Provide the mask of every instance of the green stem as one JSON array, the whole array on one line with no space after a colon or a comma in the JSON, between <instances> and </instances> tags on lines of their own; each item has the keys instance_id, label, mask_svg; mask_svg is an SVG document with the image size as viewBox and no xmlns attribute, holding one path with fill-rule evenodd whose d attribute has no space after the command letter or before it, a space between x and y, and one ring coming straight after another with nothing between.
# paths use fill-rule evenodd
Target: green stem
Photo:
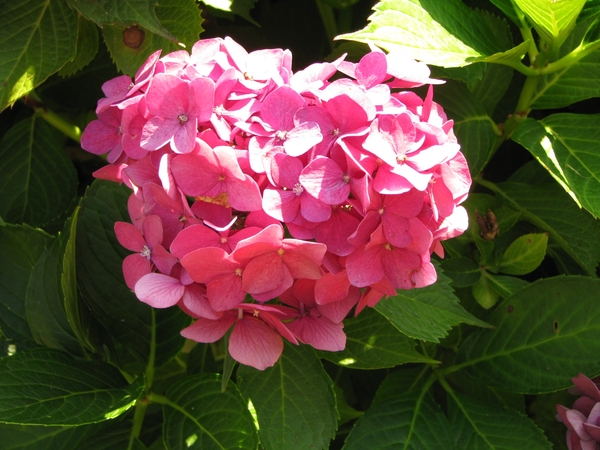
<instances>
[{"instance_id":1,"label":"green stem","mask_svg":"<svg viewBox=\"0 0 600 450\"><path fill-rule=\"evenodd\" d=\"M81 140L81 136L82 132L80 128L59 115L43 106L40 102L38 97L32 92L23 101L34 110L36 116L40 117L54 127L73 140L79 143Z\"/></svg>"},{"instance_id":2,"label":"green stem","mask_svg":"<svg viewBox=\"0 0 600 450\"><path fill-rule=\"evenodd\" d=\"M134 415L133 422L133 426L130 434L129 441L127 449L129 450L133 449L134 440L139 437L142 427L147 407L148 407L148 401L145 397L136 402Z\"/></svg>"},{"instance_id":3,"label":"green stem","mask_svg":"<svg viewBox=\"0 0 600 450\"><path fill-rule=\"evenodd\" d=\"M335 18L332 7L321 0L315 0L318 9L328 38L328 43L331 51L333 48L333 39L337 36L338 32Z\"/></svg>"},{"instance_id":4,"label":"green stem","mask_svg":"<svg viewBox=\"0 0 600 450\"><path fill-rule=\"evenodd\" d=\"M581 45L560 59L551 63L544 67L538 70L538 74L545 75L565 69L575 64L580 60L600 48L600 41L591 44Z\"/></svg>"}]
</instances>

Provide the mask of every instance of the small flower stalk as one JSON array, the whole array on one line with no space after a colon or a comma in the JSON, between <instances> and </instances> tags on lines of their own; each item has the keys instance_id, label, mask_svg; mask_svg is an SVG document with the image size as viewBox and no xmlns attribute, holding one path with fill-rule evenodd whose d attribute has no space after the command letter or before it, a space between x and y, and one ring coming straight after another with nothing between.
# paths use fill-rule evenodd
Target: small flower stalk
<instances>
[{"instance_id":1,"label":"small flower stalk","mask_svg":"<svg viewBox=\"0 0 600 450\"><path fill-rule=\"evenodd\" d=\"M230 38L200 40L190 51L151 55L132 80L124 75L106 83L97 109L98 117L83 132L82 147L95 154L107 153L110 165L97 172L96 177L124 183L133 190L128 205L131 223L117 223L114 228L119 242L133 253L123 263L124 280L140 300L156 308L178 306L195 320L181 335L202 343L215 342L231 330L228 350L236 361L262 370L275 364L283 350L283 340L333 352L345 348L344 319L354 308L355 314L400 290L430 286L437 278L431 254L443 255L442 241L462 234L469 222L462 204L472 184L468 168L453 132L453 123L433 100L433 86L443 81L431 79L426 65L374 48L355 65L342 58L292 73L292 53L281 49L261 50L249 53ZM424 100L406 88L430 85Z\"/></svg>"}]
</instances>

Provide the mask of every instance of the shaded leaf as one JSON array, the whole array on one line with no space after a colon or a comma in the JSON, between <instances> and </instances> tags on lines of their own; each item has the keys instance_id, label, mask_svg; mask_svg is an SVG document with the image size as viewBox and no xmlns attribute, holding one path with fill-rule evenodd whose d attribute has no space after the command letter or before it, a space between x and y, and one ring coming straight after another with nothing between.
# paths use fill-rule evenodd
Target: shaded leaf
<instances>
[{"instance_id":1,"label":"shaded leaf","mask_svg":"<svg viewBox=\"0 0 600 450\"><path fill-rule=\"evenodd\" d=\"M483 276L477 282L473 284L471 289L473 296L479 305L485 309L489 309L496 304L499 298L499 295L493 287L487 274L488 273L483 273Z\"/></svg>"},{"instance_id":2,"label":"shaded leaf","mask_svg":"<svg viewBox=\"0 0 600 450\"><path fill-rule=\"evenodd\" d=\"M515 449L519 448L528 449L551 449L552 447L542 432L533 421L523 414L516 411L469 398L454 391L448 398L448 418L458 448L467 449Z\"/></svg>"},{"instance_id":3,"label":"shaded leaf","mask_svg":"<svg viewBox=\"0 0 600 450\"><path fill-rule=\"evenodd\" d=\"M58 427L23 425L14 425L0 424L0 442L2 442L3 450L69 450L78 449L80 444L86 444L89 438L93 436L100 430L106 427L106 422L80 426Z\"/></svg>"},{"instance_id":4,"label":"shaded leaf","mask_svg":"<svg viewBox=\"0 0 600 450\"><path fill-rule=\"evenodd\" d=\"M445 111L454 121L454 131L461 146L461 150L469 162L469 167L472 177L476 177L485 166L491 156L495 141L498 137L495 124L489 115L484 106L479 103L464 84L448 80L446 84L435 88L436 100L443 106Z\"/></svg>"},{"instance_id":5,"label":"shaded leaf","mask_svg":"<svg viewBox=\"0 0 600 450\"><path fill-rule=\"evenodd\" d=\"M98 362L76 360L65 353L51 349L39 348L21 352L0 359L0 422L19 424L46 425L76 425L103 421L117 416L129 408L142 393L144 383L140 382L128 386L118 370L110 365Z\"/></svg>"},{"instance_id":6,"label":"shaded leaf","mask_svg":"<svg viewBox=\"0 0 600 450\"><path fill-rule=\"evenodd\" d=\"M199 38L200 34L203 30L201 26L202 20L197 3L193 0L163 0L156 7L156 14L160 21L184 46L179 45L151 32L151 30L146 30L144 38L140 46L136 48L130 48L123 42L123 32L126 27L121 25L106 25L103 29L104 40L118 69L127 74L133 76L150 55L158 49L162 49L162 55L185 48L190 52L193 45Z\"/></svg>"},{"instance_id":7,"label":"shaded leaf","mask_svg":"<svg viewBox=\"0 0 600 450\"><path fill-rule=\"evenodd\" d=\"M75 58L71 61L67 63L59 70L58 74L63 77L71 75L77 72L89 64L93 60L97 53L99 48L99 39L97 27L93 22L86 20L83 16L79 16L78 21L77 50Z\"/></svg>"},{"instance_id":8,"label":"shaded leaf","mask_svg":"<svg viewBox=\"0 0 600 450\"><path fill-rule=\"evenodd\" d=\"M237 373L238 385L243 395L252 401L258 416L260 441L266 450L287 448L291 450L313 448L327 448L330 440L335 434L337 423L336 401L331 380L325 372L313 349L304 345L297 347L287 343L283 353L276 365L263 371L246 366L240 366Z\"/></svg>"},{"instance_id":9,"label":"shaded leaf","mask_svg":"<svg viewBox=\"0 0 600 450\"><path fill-rule=\"evenodd\" d=\"M516 277L499 275L487 273L486 276L487 276L490 287L495 291L503 298L509 297L525 287L530 283L522 279Z\"/></svg>"},{"instance_id":10,"label":"shaded leaf","mask_svg":"<svg viewBox=\"0 0 600 450\"><path fill-rule=\"evenodd\" d=\"M343 450L396 448L415 449L454 449L453 441L449 424L441 409L430 394L417 391L413 391L390 398L370 408L357 422L347 438Z\"/></svg>"},{"instance_id":11,"label":"shaded leaf","mask_svg":"<svg viewBox=\"0 0 600 450\"><path fill-rule=\"evenodd\" d=\"M485 327L487 324L473 316L460 306L459 300L454 294L450 284L451 280L438 269L438 279L436 283L424 288L408 290L399 290L396 296L381 300L375 307L383 316L387 317L394 326L403 333L412 338L436 342L447 335L450 328L461 323Z\"/></svg>"},{"instance_id":12,"label":"shaded leaf","mask_svg":"<svg viewBox=\"0 0 600 450\"><path fill-rule=\"evenodd\" d=\"M596 356L600 350L600 311L597 307L600 297L600 280L574 276L539 279L498 305L488 320L497 329L491 330L479 330L466 338L457 355L457 362L468 375L486 384L516 392L533 394L544 393L566 388L572 384L570 378L580 372L594 376L600 373L600 364Z\"/></svg>"},{"instance_id":13,"label":"shaded leaf","mask_svg":"<svg viewBox=\"0 0 600 450\"><path fill-rule=\"evenodd\" d=\"M126 1L112 0L97 1L79 0L67 0L70 5L78 10L83 16L97 24L101 28L106 24L118 24L126 26L138 24L149 30L151 32L169 40L176 42L176 40L161 23L155 12L155 8L158 2L155 0L130 0Z\"/></svg>"},{"instance_id":14,"label":"shaded leaf","mask_svg":"<svg viewBox=\"0 0 600 450\"><path fill-rule=\"evenodd\" d=\"M24 222L37 227L47 226L63 216L75 198L78 183L75 168L63 151L62 144L54 130L41 118L33 116L18 123L5 134L0 141L0 192L0 214L6 222L19 223Z\"/></svg>"},{"instance_id":15,"label":"shaded leaf","mask_svg":"<svg viewBox=\"0 0 600 450\"><path fill-rule=\"evenodd\" d=\"M535 225L539 230L548 232L550 236L548 244L550 248L555 245L559 247L591 275L595 275L595 269L600 259L600 224L588 213L578 208L572 200L556 183L532 184L505 182L496 185L496 192L505 202L509 206L521 213L522 218Z\"/></svg>"},{"instance_id":16,"label":"shaded leaf","mask_svg":"<svg viewBox=\"0 0 600 450\"><path fill-rule=\"evenodd\" d=\"M27 320L25 306L25 298L30 275L39 257L43 254L44 250L52 241L52 237L41 230L32 228L27 225L13 225L7 224L0 227L0 327L6 336L18 343L24 341L34 341Z\"/></svg>"},{"instance_id":17,"label":"shaded leaf","mask_svg":"<svg viewBox=\"0 0 600 450\"><path fill-rule=\"evenodd\" d=\"M79 356L83 355L82 343L77 338L69 322L65 308L65 297L61 281L63 274L63 261L65 257L65 251L70 236L72 217L66 222L63 232L58 235L40 257L36 263L29 279L25 301L27 319L33 336L37 342L47 347L66 351ZM69 299L71 313L76 306L72 304L78 302L74 286L68 286L70 296L76 296ZM71 270L66 275L72 277L70 281L74 284L74 261L70 260ZM79 325L78 318L71 314L71 319L77 320L76 324Z\"/></svg>"},{"instance_id":18,"label":"shaded leaf","mask_svg":"<svg viewBox=\"0 0 600 450\"><path fill-rule=\"evenodd\" d=\"M204 4L213 8L226 12L230 12L239 16L256 25L258 25L251 16L250 12L254 7L257 0L203 0ZM342 0L343 3L350 3L345 7L350 6L358 0L354 0L346 1Z\"/></svg>"},{"instance_id":19,"label":"shaded leaf","mask_svg":"<svg viewBox=\"0 0 600 450\"><path fill-rule=\"evenodd\" d=\"M11 104L43 82L50 75L56 72L67 62L73 59L76 54L77 28L77 14L64 1L44 0L24 0L15 2L3 2L0 12L0 28L3 32L0 37L0 46L3 50L0 62L0 110Z\"/></svg>"},{"instance_id":20,"label":"shaded leaf","mask_svg":"<svg viewBox=\"0 0 600 450\"><path fill-rule=\"evenodd\" d=\"M259 441L252 417L243 398L233 383L229 383L225 391L221 393L221 384L220 375L215 374L189 376L171 387L166 394L167 401L163 407L165 421L163 429L163 437L167 448L174 450L181 449L227 449L231 448L250 449L255 449Z\"/></svg>"},{"instance_id":21,"label":"shaded leaf","mask_svg":"<svg viewBox=\"0 0 600 450\"><path fill-rule=\"evenodd\" d=\"M379 386L370 407L377 405L402 394L420 389L431 373L430 367L425 366L416 367L406 366L388 374Z\"/></svg>"},{"instance_id":22,"label":"shaded leaf","mask_svg":"<svg viewBox=\"0 0 600 450\"><path fill-rule=\"evenodd\" d=\"M346 347L343 351L333 352L319 351L319 356L339 365L356 369L373 369L391 367L410 362L436 363L436 361L426 357L415 351L416 342L398 331L386 318L371 308L367 308L356 317L344 321L344 331L347 337Z\"/></svg>"},{"instance_id":23,"label":"shaded leaf","mask_svg":"<svg viewBox=\"0 0 600 450\"><path fill-rule=\"evenodd\" d=\"M445 275L451 279L452 286L457 287L467 287L473 285L481 276L481 270L476 262L469 258L465 257L461 257L446 259L440 263Z\"/></svg>"},{"instance_id":24,"label":"shaded leaf","mask_svg":"<svg viewBox=\"0 0 600 450\"><path fill-rule=\"evenodd\" d=\"M447 67L457 67L505 51L499 45L486 21L482 21L479 15L459 0L447 0L443 2L432 0L383 0L374 6L375 13L369 18L370 23L364 29L357 32L339 36L335 39L346 39L372 43L390 51L397 50L410 57L427 63Z\"/></svg>"}]
</instances>

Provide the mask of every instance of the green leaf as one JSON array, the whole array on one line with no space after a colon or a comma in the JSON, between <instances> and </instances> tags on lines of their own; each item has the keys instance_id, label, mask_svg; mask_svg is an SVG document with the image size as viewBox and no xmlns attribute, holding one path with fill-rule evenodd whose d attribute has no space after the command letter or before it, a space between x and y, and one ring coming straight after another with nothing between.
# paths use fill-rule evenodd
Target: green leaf
<instances>
[{"instance_id":1,"label":"green leaf","mask_svg":"<svg viewBox=\"0 0 600 450\"><path fill-rule=\"evenodd\" d=\"M517 5L525 14L534 26L536 30L545 41L550 44L555 42L560 45L575 23L580 11L586 2L586 0L562 0L558 1L542 0L514 0Z\"/></svg>"},{"instance_id":2,"label":"green leaf","mask_svg":"<svg viewBox=\"0 0 600 450\"><path fill-rule=\"evenodd\" d=\"M24 0L15 2L3 2L0 19L2 57L0 61L0 111L39 85L50 75L56 72L67 62L73 59L76 54L77 26L77 15L64 1L48 0Z\"/></svg>"},{"instance_id":3,"label":"green leaf","mask_svg":"<svg viewBox=\"0 0 600 450\"><path fill-rule=\"evenodd\" d=\"M61 281L63 277L63 264L66 248L69 242L72 221L76 220L77 214L66 222L64 229L45 250L36 263L30 277L26 292L25 305L27 319L33 336L37 342L47 347L66 351L79 356L84 354L82 343L77 338L69 322L65 308L66 303ZM68 286L70 296L76 296L69 298L71 313L77 300L75 286ZM69 281L74 283L74 261L70 261L72 265L66 275L66 279L72 277ZM71 252L75 249L71 248Z\"/></svg>"},{"instance_id":4,"label":"green leaf","mask_svg":"<svg viewBox=\"0 0 600 450\"><path fill-rule=\"evenodd\" d=\"M403 333L412 338L435 342L447 335L450 328L461 323L485 327L487 324L473 316L460 306L459 300L454 294L450 284L451 280L438 269L438 280L433 285L423 288L408 290L399 290L396 296L381 300L374 308L387 318L394 326Z\"/></svg>"},{"instance_id":5,"label":"green leaf","mask_svg":"<svg viewBox=\"0 0 600 450\"><path fill-rule=\"evenodd\" d=\"M493 274L487 273L488 283L492 289L498 293L502 298L507 298L514 294L525 287L530 284L530 283L522 279L510 276L497 275Z\"/></svg>"},{"instance_id":6,"label":"green leaf","mask_svg":"<svg viewBox=\"0 0 600 450\"><path fill-rule=\"evenodd\" d=\"M92 312L94 316L103 326L112 338L121 367L130 363L141 363L137 368L143 370L149 356L153 323L152 308L138 300L125 283L122 274L122 261L129 252L120 245L114 233L114 222L119 221L129 221L127 202L130 192L127 187L109 182L96 180L88 190L81 204L77 232L77 278L81 296ZM172 330L174 334L180 330Z\"/></svg>"},{"instance_id":7,"label":"green leaf","mask_svg":"<svg viewBox=\"0 0 600 450\"><path fill-rule=\"evenodd\" d=\"M156 0L129 0L125 2L117 0L89 1L85 0L67 0L70 6L77 9L83 16L92 21L102 28L105 24L129 26L137 23L151 32L173 42L177 42L175 37L169 33L161 23L155 12L155 8L158 3Z\"/></svg>"},{"instance_id":8,"label":"green leaf","mask_svg":"<svg viewBox=\"0 0 600 450\"><path fill-rule=\"evenodd\" d=\"M96 433L106 427L106 421L102 423L78 426L63 427L0 424L0 442L2 442L3 450L67 450L80 449L79 445L83 444L87 445L88 439L92 437Z\"/></svg>"},{"instance_id":9,"label":"green leaf","mask_svg":"<svg viewBox=\"0 0 600 450\"><path fill-rule=\"evenodd\" d=\"M505 13L507 17L511 19L516 25L521 26L517 12L515 9L514 4L511 0L491 0L491 2L498 7L501 11Z\"/></svg>"},{"instance_id":10,"label":"green leaf","mask_svg":"<svg viewBox=\"0 0 600 450\"><path fill-rule=\"evenodd\" d=\"M536 92L531 101L531 108L536 109L557 109L564 108L573 103L587 99L600 96L600 51L597 50L562 69L542 76L538 83ZM586 32L592 32L598 23L594 22L591 26L589 20L580 24L573 30L560 49L559 57L563 57L572 51L577 51L583 40L589 37Z\"/></svg>"},{"instance_id":11,"label":"green leaf","mask_svg":"<svg viewBox=\"0 0 600 450\"><path fill-rule=\"evenodd\" d=\"M0 228L0 327L5 335L17 343L25 341L34 341L26 317L25 298L30 275L39 257L43 254L46 247L52 243L52 237L41 230L32 228L27 225L14 225L6 224Z\"/></svg>"},{"instance_id":12,"label":"green leaf","mask_svg":"<svg viewBox=\"0 0 600 450\"><path fill-rule=\"evenodd\" d=\"M500 272L511 275L524 275L530 273L540 265L546 254L546 250L548 239L548 233L532 233L520 237L512 243L500 258L498 264L498 268Z\"/></svg>"},{"instance_id":13,"label":"green leaf","mask_svg":"<svg viewBox=\"0 0 600 450\"><path fill-rule=\"evenodd\" d=\"M125 45L123 38L123 32L127 27L120 25L105 25L103 31L104 39L114 61L120 71L133 76L150 55L158 49L162 49L164 55L172 51L183 50L181 46L153 33L146 28L144 40L138 48L131 48ZM197 3L193 0L163 0L156 7L156 14L162 24L169 29L179 42L190 52L194 43L197 42L203 29L201 25L202 21Z\"/></svg>"},{"instance_id":14,"label":"green leaf","mask_svg":"<svg viewBox=\"0 0 600 450\"><path fill-rule=\"evenodd\" d=\"M187 449L228 449L232 448L249 449L256 449L258 442L258 438L255 426L247 405L234 384L230 382L225 391L221 393L221 384L220 375L214 374L189 376L170 388L166 394L167 401L163 407L165 420L163 430L163 438L166 445L170 450Z\"/></svg>"},{"instance_id":15,"label":"green leaf","mask_svg":"<svg viewBox=\"0 0 600 450\"><path fill-rule=\"evenodd\" d=\"M339 36L335 39L346 39L372 43L390 51L400 51L407 56L427 63L444 67L454 67L466 65L476 60L480 60L505 50L499 45L486 21L482 20L479 14L458 0L448 0L441 2L433 0L383 0L374 6L375 13L369 18L370 22L365 29L356 32Z\"/></svg>"},{"instance_id":16,"label":"green leaf","mask_svg":"<svg viewBox=\"0 0 600 450\"><path fill-rule=\"evenodd\" d=\"M344 350L336 352L328 352L324 351L318 352L320 357L342 366L357 369L374 369L391 367L410 362L436 363L436 361L426 357L415 351L416 342L398 331L385 317L370 308L366 308L358 316L344 321L344 331L347 337L346 346Z\"/></svg>"},{"instance_id":17,"label":"green leaf","mask_svg":"<svg viewBox=\"0 0 600 450\"><path fill-rule=\"evenodd\" d=\"M512 79L514 71L513 69L504 65L496 64L486 64L487 67L481 80L476 83L473 90L473 96L476 103L481 104L490 117L492 118L498 104L506 95Z\"/></svg>"},{"instance_id":18,"label":"green leaf","mask_svg":"<svg viewBox=\"0 0 600 450\"><path fill-rule=\"evenodd\" d=\"M237 15L258 26L254 19L251 17L250 12L254 7L257 0L202 0L204 5L226 12L230 12ZM345 2L350 4L350 5L359 0L350 0Z\"/></svg>"},{"instance_id":19,"label":"green leaf","mask_svg":"<svg viewBox=\"0 0 600 450\"><path fill-rule=\"evenodd\" d=\"M600 144L600 114L590 115L566 114L555 114L538 121L528 119L521 123L513 135L513 139L528 149L577 202L591 213L595 217L600 217L600 199L597 194L600 189L600 157L596 150Z\"/></svg>"},{"instance_id":20,"label":"green leaf","mask_svg":"<svg viewBox=\"0 0 600 450\"><path fill-rule=\"evenodd\" d=\"M277 449L303 450L309 448L327 448L330 440L335 434L337 423L336 401L331 380L325 372L316 354L310 347L304 345L297 347L287 343L283 353L276 365L263 371L246 366L240 366L237 373L238 385L243 395L252 401L258 416L260 441L266 450Z\"/></svg>"},{"instance_id":21,"label":"green leaf","mask_svg":"<svg viewBox=\"0 0 600 450\"><path fill-rule=\"evenodd\" d=\"M446 113L454 120L454 131L461 146L461 150L469 163L469 167L472 177L475 178L485 166L491 156L495 141L498 137L496 126L483 105L478 102L464 84L452 80L435 88L436 99L444 108Z\"/></svg>"},{"instance_id":22,"label":"green leaf","mask_svg":"<svg viewBox=\"0 0 600 450\"><path fill-rule=\"evenodd\" d=\"M466 374L488 385L520 393L534 394L550 392L570 387L572 374L585 373L592 377L600 373L600 364L597 355L600 350L600 310L596 307L600 299L600 280L574 276L540 279L498 305L488 320L497 329L491 330L479 330L466 338L457 355L457 363Z\"/></svg>"},{"instance_id":23,"label":"green leaf","mask_svg":"<svg viewBox=\"0 0 600 450\"><path fill-rule=\"evenodd\" d=\"M600 13L600 0L587 0L580 13L577 19L578 23L587 19L595 17Z\"/></svg>"},{"instance_id":24,"label":"green leaf","mask_svg":"<svg viewBox=\"0 0 600 450\"><path fill-rule=\"evenodd\" d=\"M481 276L481 270L478 264L470 258L464 257L454 258L446 259L441 262L441 266L444 272L444 274L450 278L452 286L459 288L462 287L467 287L473 285Z\"/></svg>"},{"instance_id":25,"label":"green leaf","mask_svg":"<svg viewBox=\"0 0 600 450\"><path fill-rule=\"evenodd\" d=\"M42 227L52 224L64 215L75 198L78 183L76 171L62 148L62 143L52 128L42 119L34 116L19 122L6 133L0 141L0 192L0 214L5 221L15 223L24 222L37 227Z\"/></svg>"},{"instance_id":26,"label":"green leaf","mask_svg":"<svg viewBox=\"0 0 600 450\"><path fill-rule=\"evenodd\" d=\"M430 394L417 391L414 391L395 396L369 409L357 422L347 438L343 450L355 450L394 448L417 449L440 449L451 450L455 448L449 424L441 409Z\"/></svg>"},{"instance_id":27,"label":"green leaf","mask_svg":"<svg viewBox=\"0 0 600 450\"><path fill-rule=\"evenodd\" d=\"M143 392L143 383L127 384L118 370L112 366L104 363L72 359L68 354L55 350L39 348L17 353L0 359L0 422L18 424L45 425L77 425L102 421L112 418L128 409Z\"/></svg>"},{"instance_id":28,"label":"green leaf","mask_svg":"<svg viewBox=\"0 0 600 450\"><path fill-rule=\"evenodd\" d=\"M370 407L377 405L397 396L404 394L408 392L421 389L423 385L432 372L428 366L413 367L409 366L405 366L397 370L393 371L386 376L377 389L377 390Z\"/></svg>"},{"instance_id":29,"label":"green leaf","mask_svg":"<svg viewBox=\"0 0 600 450\"><path fill-rule=\"evenodd\" d=\"M600 225L590 214L583 210L579 209L569 196L555 183L546 183L538 185L508 182L496 184L496 193L503 198L506 204L516 210L521 212L522 218L535 225L539 230L548 232L550 236L548 247L558 246L591 275L595 277L595 269L600 259Z\"/></svg>"},{"instance_id":30,"label":"green leaf","mask_svg":"<svg viewBox=\"0 0 600 450\"><path fill-rule=\"evenodd\" d=\"M491 284L486 272L483 272L483 274L477 282L472 285L472 292L473 296L479 305L485 309L489 309L495 305L499 298L499 295L496 291Z\"/></svg>"},{"instance_id":31,"label":"green leaf","mask_svg":"<svg viewBox=\"0 0 600 450\"><path fill-rule=\"evenodd\" d=\"M451 428L458 448L465 449L488 449L492 448L509 449L545 449L550 450L552 447L541 430L535 424L531 419L517 411L482 402L455 392L450 395L448 406L448 416Z\"/></svg>"},{"instance_id":32,"label":"green leaf","mask_svg":"<svg viewBox=\"0 0 600 450\"><path fill-rule=\"evenodd\" d=\"M75 58L71 61L67 63L59 70L58 74L63 77L69 76L77 72L89 64L95 57L99 49L99 41L98 30L94 23L86 19L82 16L79 16L78 23L77 52Z\"/></svg>"}]
</instances>

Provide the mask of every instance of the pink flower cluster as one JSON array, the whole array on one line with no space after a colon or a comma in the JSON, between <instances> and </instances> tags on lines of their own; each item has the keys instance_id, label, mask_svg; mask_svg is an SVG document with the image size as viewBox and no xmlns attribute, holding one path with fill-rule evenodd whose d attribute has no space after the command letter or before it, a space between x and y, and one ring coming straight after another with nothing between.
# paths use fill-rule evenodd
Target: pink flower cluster
<instances>
[{"instance_id":1,"label":"pink flower cluster","mask_svg":"<svg viewBox=\"0 0 600 450\"><path fill-rule=\"evenodd\" d=\"M557 419L565 424L567 428L567 445L569 450L597 450L600 446L600 391L597 384L583 374L579 374L577 378L572 378L574 385L571 392L581 396L574 403L572 409L566 407L561 405L556 406L558 414Z\"/></svg>"},{"instance_id":2,"label":"pink flower cluster","mask_svg":"<svg viewBox=\"0 0 600 450\"><path fill-rule=\"evenodd\" d=\"M176 305L197 320L181 332L187 338L206 343L221 339L232 327L228 348L233 359L261 370L276 363L283 349L282 337L293 343L303 342L321 350L338 351L346 347L342 321L354 307L356 313L401 289L419 288L436 282L436 272L429 259L433 251L443 257L442 241L460 234L467 228L467 213L459 204L466 198L471 182L467 164L441 106L433 102L431 85L425 99L401 89L436 83L425 65L393 53L387 54L375 48L355 65L341 58L331 63L318 63L294 74L291 69L291 52L277 49L248 52L230 38L200 40L190 51L151 55L135 77L121 76L105 83L97 109L98 119L89 124L82 136L82 147L95 154L108 154L109 165L97 172L95 176L125 183L134 190L128 205L132 223L117 222L115 229L119 242L134 253L123 260L124 279L140 300L160 309Z\"/></svg>"}]
</instances>

